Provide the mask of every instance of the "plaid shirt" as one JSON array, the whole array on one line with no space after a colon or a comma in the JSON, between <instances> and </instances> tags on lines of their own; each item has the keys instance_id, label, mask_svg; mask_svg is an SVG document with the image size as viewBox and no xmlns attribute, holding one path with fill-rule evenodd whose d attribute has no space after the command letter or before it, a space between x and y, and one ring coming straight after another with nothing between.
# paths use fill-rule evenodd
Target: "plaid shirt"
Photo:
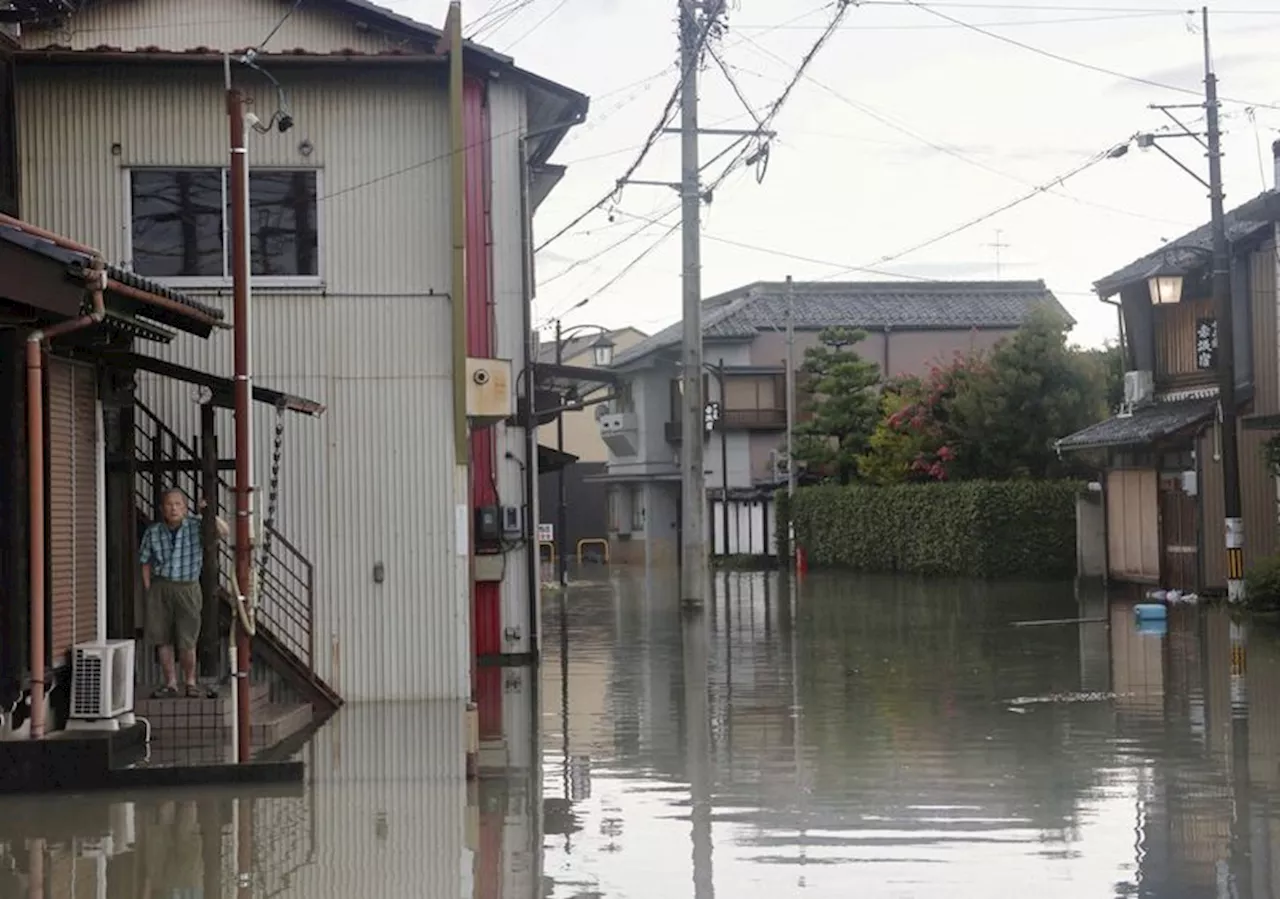
<instances>
[{"instance_id":1,"label":"plaid shirt","mask_svg":"<svg viewBox=\"0 0 1280 899\"><path fill-rule=\"evenodd\" d=\"M148 527L141 542L140 557L141 564L150 564L154 576L172 581L187 582L199 581L202 572L203 554L201 520L198 516L189 515L173 530L163 521L155 523Z\"/></svg>"}]
</instances>

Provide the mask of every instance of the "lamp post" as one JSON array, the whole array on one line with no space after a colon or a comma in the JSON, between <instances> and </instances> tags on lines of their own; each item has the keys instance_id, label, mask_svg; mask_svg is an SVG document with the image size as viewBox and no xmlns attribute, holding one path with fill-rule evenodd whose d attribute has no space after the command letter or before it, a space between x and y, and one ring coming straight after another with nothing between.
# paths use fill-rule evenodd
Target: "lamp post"
<instances>
[{"instance_id":1,"label":"lamp post","mask_svg":"<svg viewBox=\"0 0 1280 899\"><path fill-rule=\"evenodd\" d=\"M563 330L561 320L557 319L555 335L555 363L562 366L565 341L572 339L577 334L588 331L595 331L600 334L592 346L594 366L603 368L609 366L612 362L615 345L611 337L611 332L602 326L589 324L577 325ZM567 529L567 501L564 465L557 471L557 519L554 537L558 582L563 589L568 586L567 563L565 548L565 533ZM557 415L557 450L563 453L564 437L563 408Z\"/></svg>"},{"instance_id":2,"label":"lamp post","mask_svg":"<svg viewBox=\"0 0 1280 899\"><path fill-rule=\"evenodd\" d=\"M1216 346L1224 494L1224 526L1227 555L1228 601L1237 602L1243 600L1244 540L1240 479L1235 388L1234 330L1229 248L1226 231L1222 179L1217 84L1211 58L1208 25L1208 11L1202 10L1205 102L1192 108L1204 108L1206 116L1206 132L1203 138L1183 124L1172 111L1180 106L1153 105L1180 127L1181 131L1158 134L1140 134L1135 138L1139 149L1155 148L1208 190L1211 206L1212 259L1212 288L1215 311ZM1205 149L1208 159L1208 181L1159 145L1161 140L1189 136ZM1181 298L1182 279L1180 274L1157 274L1148 283L1153 303L1178 302Z\"/></svg>"}]
</instances>

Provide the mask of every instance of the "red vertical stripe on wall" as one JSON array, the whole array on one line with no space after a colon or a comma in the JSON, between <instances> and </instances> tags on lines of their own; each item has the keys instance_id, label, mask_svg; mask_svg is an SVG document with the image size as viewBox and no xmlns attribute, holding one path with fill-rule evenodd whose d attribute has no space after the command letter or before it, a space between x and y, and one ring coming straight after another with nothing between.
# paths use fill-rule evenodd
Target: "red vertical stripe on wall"
<instances>
[{"instance_id":1,"label":"red vertical stripe on wall","mask_svg":"<svg viewBox=\"0 0 1280 899\"><path fill-rule=\"evenodd\" d=\"M490 145L491 126L484 80L467 78L464 89L464 123L466 150L466 228L468 352L470 357L490 358L494 357L494 306L492 272ZM473 652L476 657L501 652L501 585L497 583L475 583L473 599L474 617ZM497 504L495 444L493 427L475 429L471 436L471 497L474 508ZM486 738L501 735L501 690L481 689L477 683L476 697L479 708L481 737Z\"/></svg>"}]
</instances>

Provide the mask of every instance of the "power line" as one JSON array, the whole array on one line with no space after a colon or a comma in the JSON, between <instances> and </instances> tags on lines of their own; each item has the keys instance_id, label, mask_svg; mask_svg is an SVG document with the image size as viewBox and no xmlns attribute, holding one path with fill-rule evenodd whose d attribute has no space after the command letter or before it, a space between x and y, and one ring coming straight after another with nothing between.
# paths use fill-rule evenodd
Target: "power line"
<instances>
[{"instance_id":1,"label":"power line","mask_svg":"<svg viewBox=\"0 0 1280 899\"><path fill-rule=\"evenodd\" d=\"M918 0L901 0L906 4L976 33L1068 65L1155 88L1197 96L1202 96L1200 89L1187 88L1168 84L1139 76L1132 75L1062 55L983 28L955 17ZM1280 110L1280 105L1234 99L1225 96L1219 98L1223 101L1248 106Z\"/></svg>"},{"instance_id":2,"label":"power line","mask_svg":"<svg viewBox=\"0 0 1280 899\"><path fill-rule=\"evenodd\" d=\"M282 17L266 36L257 46L257 50L261 51L265 46L275 35L298 9L302 4L304 0L295 0L291 7L286 11Z\"/></svg>"},{"instance_id":3,"label":"power line","mask_svg":"<svg viewBox=\"0 0 1280 899\"><path fill-rule=\"evenodd\" d=\"M1159 12L1184 14L1196 11L1183 7L1122 7L1098 5L1042 4L974 2L956 2L930 2L931 6L942 8L1050 12L1143 13L1154 13ZM1280 15L1280 9L1215 9L1213 15ZM899 7L913 5L909 0L860 0L861 6Z\"/></svg>"},{"instance_id":4,"label":"power line","mask_svg":"<svg viewBox=\"0 0 1280 899\"><path fill-rule=\"evenodd\" d=\"M853 99L812 76L805 73L805 79L841 102L891 129L910 137L933 150L950 156L966 164L1007 180L1028 186L1034 186L1033 182L1009 173L962 153L954 148L930 139L869 106ZM1050 191L1052 194L1082 205L1094 207L1116 214L1164 224L1185 224L1084 199L1069 194ZM785 65L786 61L767 48L748 38L749 42L763 53Z\"/></svg>"},{"instance_id":5,"label":"power line","mask_svg":"<svg viewBox=\"0 0 1280 899\"><path fill-rule=\"evenodd\" d=\"M762 120L752 109L751 113L758 123L756 142L766 141L754 150L754 158L767 166L768 146L764 133L771 126L801 78L806 76L808 68L821 50L838 29L849 9L854 5L853 0L836 0L837 10L821 34L802 58L780 95L773 101ZM738 165L753 158L753 142L747 141L737 155L707 189L712 193L734 172ZM757 174L757 181L763 181L763 168ZM740 92L739 97L746 103ZM754 40L746 39L755 44Z\"/></svg>"},{"instance_id":6,"label":"power line","mask_svg":"<svg viewBox=\"0 0 1280 899\"><path fill-rule=\"evenodd\" d=\"M989 22L969 23L977 27L1002 28L1045 25L1112 23L1118 21L1153 18L1165 18L1180 17L1186 14L1187 10L1164 10L1160 11L1136 11L1099 15L1092 15L1036 19L1011 19ZM943 23L939 24L898 24L894 25L848 24L842 26L841 31L872 32L901 32L948 30L963 26ZM803 26L786 26L786 30L818 30L821 26L807 25ZM734 27L738 31L753 31L755 27L738 25Z\"/></svg>"},{"instance_id":7,"label":"power line","mask_svg":"<svg viewBox=\"0 0 1280 899\"><path fill-rule=\"evenodd\" d=\"M679 203L651 219L645 219L645 224L606 247L590 255L574 261L564 269L547 278L540 281L539 286L545 286L567 275L581 266L589 264L636 238L653 225L662 223L662 220L679 211L680 207Z\"/></svg>"},{"instance_id":8,"label":"power line","mask_svg":"<svg viewBox=\"0 0 1280 899\"><path fill-rule=\"evenodd\" d=\"M535 248L535 252L541 251L571 230L593 213L611 201L618 193L621 186L636 172L673 118L677 103L680 98L681 86L678 82L669 98L657 123L648 136L637 157L604 196ZM715 23L715 17L707 17L705 24L699 33L690 64L696 65L706 44L711 31Z\"/></svg>"},{"instance_id":9,"label":"power line","mask_svg":"<svg viewBox=\"0 0 1280 899\"><path fill-rule=\"evenodd\" d=\"M577 308L597 298L604 292L618 283L647 257L654 252L673 234L682 227L680 221L671 226L648 247L635 257L614 276L584 299L573 304L572 308ZM548 321L553 320L558 316L569 310L563 307L554 312L547 315L537 327L544 325Z\"/></svg>"},{"instance_id":10,"label":"power line","mask_svg":"<svg viewBox=\"0 0 1280 899\"><path fill-rule=\"evenodd\" d=\"M1052 188L1106 160L1117 156L1121 146L1127 147L1127 142L1096 154L1077 166L1032 190L981 215L921 242L912 245L895 253L875 259L874 264L890 262L940 242L987 221L1048 191ZM857 271L857 267L850 267L845 271ZM844 272L838 272L825 278L834 277Z\"/></svg>"},{"instance_id":11,"label":"power line","mask_svg":"<svg viewBox=\"0 0 1280 899\"><path fill-rule=\"evenodd\" d=\"M562 10L571 0L560 0L560 2L538 21L519 37L506 46L508 52L539 29L549 20Z\"/></svg>"}]
</instances>

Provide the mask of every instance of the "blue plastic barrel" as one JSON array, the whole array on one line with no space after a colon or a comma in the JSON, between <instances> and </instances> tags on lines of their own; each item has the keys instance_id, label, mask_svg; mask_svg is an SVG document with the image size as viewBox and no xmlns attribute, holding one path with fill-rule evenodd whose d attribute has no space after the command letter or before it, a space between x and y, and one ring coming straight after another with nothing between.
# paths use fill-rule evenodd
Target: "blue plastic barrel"
<instances>
[{"instance_id":1,"label":"blue plastic barrel","mask_svg":"<svg viewBox=\"0 0 1280 899\"><path fill-rule=\"evenodd\" d=\"M1161 603L1141 603L1134 606L1135 617L1140 621L1161 620L1166 619L1168 614L1167 607Z\"/></svg>"}]
</instances>

